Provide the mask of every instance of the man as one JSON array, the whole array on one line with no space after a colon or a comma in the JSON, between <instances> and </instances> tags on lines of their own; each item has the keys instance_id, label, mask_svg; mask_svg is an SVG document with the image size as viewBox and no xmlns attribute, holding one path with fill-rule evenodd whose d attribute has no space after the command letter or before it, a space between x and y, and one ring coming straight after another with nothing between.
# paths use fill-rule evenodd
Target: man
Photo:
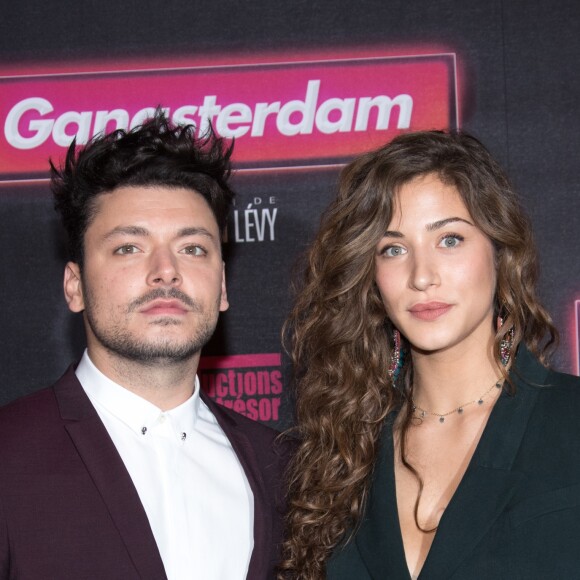
<instances>
[{"instance_id":1,"label":"man","mask_svg":"<svg viewBox=\"0 0 580 580\"><path fill-rule=\"evenodd\" d=\"M212 134L196 140L193 127L174 127L159 111L152 120L129 132L121 130L96 139L80 150L71 145L63 169L52 168L52 190L68 236L71 261L65 266L64 293L70 310L83 313L88 346L77 368L71 367L54 386L19 400L0 410L0 577L36 580L89 579L257 579L273 577L281 534L279 487L286 454L270 429L216 405L201 391L196 375L201 349L214 332L219 312L228 309L221 241L233 195L227 183L231 150Z\"/></svg>"}]
</instances>

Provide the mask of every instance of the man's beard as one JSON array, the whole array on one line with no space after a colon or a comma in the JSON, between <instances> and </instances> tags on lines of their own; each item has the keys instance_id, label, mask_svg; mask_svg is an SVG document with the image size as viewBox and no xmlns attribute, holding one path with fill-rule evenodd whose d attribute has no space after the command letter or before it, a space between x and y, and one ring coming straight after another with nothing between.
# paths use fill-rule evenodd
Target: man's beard
<instances>
[{"instance_id":1,"label":"man's beard","mask_svg":"<svg viewBox=\"0 0 580 580\"><path fill-rule=\"evenodd\" d=\"M93 334L100 344L113 354L133 362L138 362L148 366L169 365L185 361L196 355L209 340L214 333L218 317L220 296L214 312L205 312L199 304L181 291L175 288L167 289L156 289L130 303L126 311L127 315L135 311L141 306L155 299L177 299L187 305L197 318L197 326L191 336L185 340L179 341L175 339L161 337L147 341L141 340L124 325L120 319L104 327L100 324L101 317L94 315L97 308L85 284L85 312L86 322L89 326ZM162 317L150 323L159 326L174 326L182 324L182 322L169 317Z\"/></svg>"}]
</instances>

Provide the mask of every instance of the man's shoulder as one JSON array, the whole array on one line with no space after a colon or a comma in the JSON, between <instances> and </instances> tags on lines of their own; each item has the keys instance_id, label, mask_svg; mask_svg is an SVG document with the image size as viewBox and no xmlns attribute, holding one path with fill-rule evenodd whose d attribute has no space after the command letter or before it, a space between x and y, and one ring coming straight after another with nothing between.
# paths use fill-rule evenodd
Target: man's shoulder
<instances>
[{"instance_id":1,"label":"man's shoulder","mask_svg":"<svg viewBox=\"0 0 580 580\"><path fill-rule=\"evenodd\" d=\"M26 463L33 457L41 458L48 454L62 426L53 387L49 387L22 397L0 408L0 463L2 467L1 480L6 474L26 468Z\"/></svg>"},{"instance_id":2,"label":"man's shoulder","mask_svg":"<svg viewBox=\"0 0 580 580\"><path fill-rule=\"evenodd\" d=\"M259 434L263 437L274 438L279 432L263 424L248 418L241 414L216 402L202 390L201 395L202 400L218 420L223 427L224 421L228 424L241 428L249 433L254 433Z\"/></svg>"},{"instance_id":3,"label":"man's shoulder","mask_svg":"<svg viewBox=\"0 0 580 580\"><path fill-rule=\"evenodd\" d=\"M74 371L71 367L55 384L23 396L0 407L0 447L6 448L7 444L12 441L20 442L21 447L25 447L27 442L32 442L36 439L40 440L46 437L51 429L59 429L63 421L60 410L57 392L63 389L75 389L78 384L75 379Z\"/></svg>"},{"instance_id":4,"label":"man's shoulder","mask_svg":"<svg viewBox=\"0 0 580 580\"><path fill-rule=\"evenodd\" d=\"M232 433L227 427L229 425L233 429L240 429L248 439L256 452L260 453L261 450L266 453L274 452L285 463L293 452L295 446L292 440L281 433L277 430L245 416L235 411L217 403L204 393L202 398L208 406L228 436Z\"/></svg>"},{"instance_id":5,"label":"man's shoulder","mask_svg":"<svg viewBox=\"0 0 580 580\"><path fill-rule=\"evenodd\" d=\"M0 407L0 429L9 425L16 425L28 420L32 420L36 423L46 416L45 411L49 412L55 408L56 404L56 399L54 391L54 384L16 399Z\"/></svg>"}]
</instances>

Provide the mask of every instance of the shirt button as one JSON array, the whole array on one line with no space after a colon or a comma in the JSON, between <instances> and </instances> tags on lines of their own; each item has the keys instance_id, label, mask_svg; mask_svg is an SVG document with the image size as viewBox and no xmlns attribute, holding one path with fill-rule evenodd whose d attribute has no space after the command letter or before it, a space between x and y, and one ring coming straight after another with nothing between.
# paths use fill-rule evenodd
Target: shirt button
<instances>
[{"instance_id":1,"label":"shirt button","mask_svg":"<svg viewBox=\"0 0 580 580\"><path fill-rule=\"evenodd\" d=\"M166 416L163 414L162 414L159 419L160 424L161 423L164 423L166 419Z\"/></svg>"}]
</instances>

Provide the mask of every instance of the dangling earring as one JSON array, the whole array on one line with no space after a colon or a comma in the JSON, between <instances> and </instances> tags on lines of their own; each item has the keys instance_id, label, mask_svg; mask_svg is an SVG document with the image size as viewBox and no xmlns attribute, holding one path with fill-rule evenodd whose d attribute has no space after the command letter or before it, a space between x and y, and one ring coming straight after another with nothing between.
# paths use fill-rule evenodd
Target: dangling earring
<instances>
[{"instance_id":1,"label":"dangling earring","mask_svg":"<svg viewBox=\"0 0 580 580\"><path fill-rule=\"evenodd\" d=\"M393 346L391 360L388 371L389 376L395 384L403 366L404 360L404 352L401 346L401 337L399 332L397 329L393 329Z\"/></svg>"},{"instance_id":2,"label":"dangling earring","mask_svg":"<svg viewBox=\"0 0 580 580\"><path fill-rule=\"evenodd\" d=\"M512 326L506 333L500 342L500 356L502 364L504 367L508 365L511 357L514 338L514 327ZM504 318L500 315L498 315L497 322L497 326L498 330L502 328L505 322Z\"/></svg>"}]
</instances>

